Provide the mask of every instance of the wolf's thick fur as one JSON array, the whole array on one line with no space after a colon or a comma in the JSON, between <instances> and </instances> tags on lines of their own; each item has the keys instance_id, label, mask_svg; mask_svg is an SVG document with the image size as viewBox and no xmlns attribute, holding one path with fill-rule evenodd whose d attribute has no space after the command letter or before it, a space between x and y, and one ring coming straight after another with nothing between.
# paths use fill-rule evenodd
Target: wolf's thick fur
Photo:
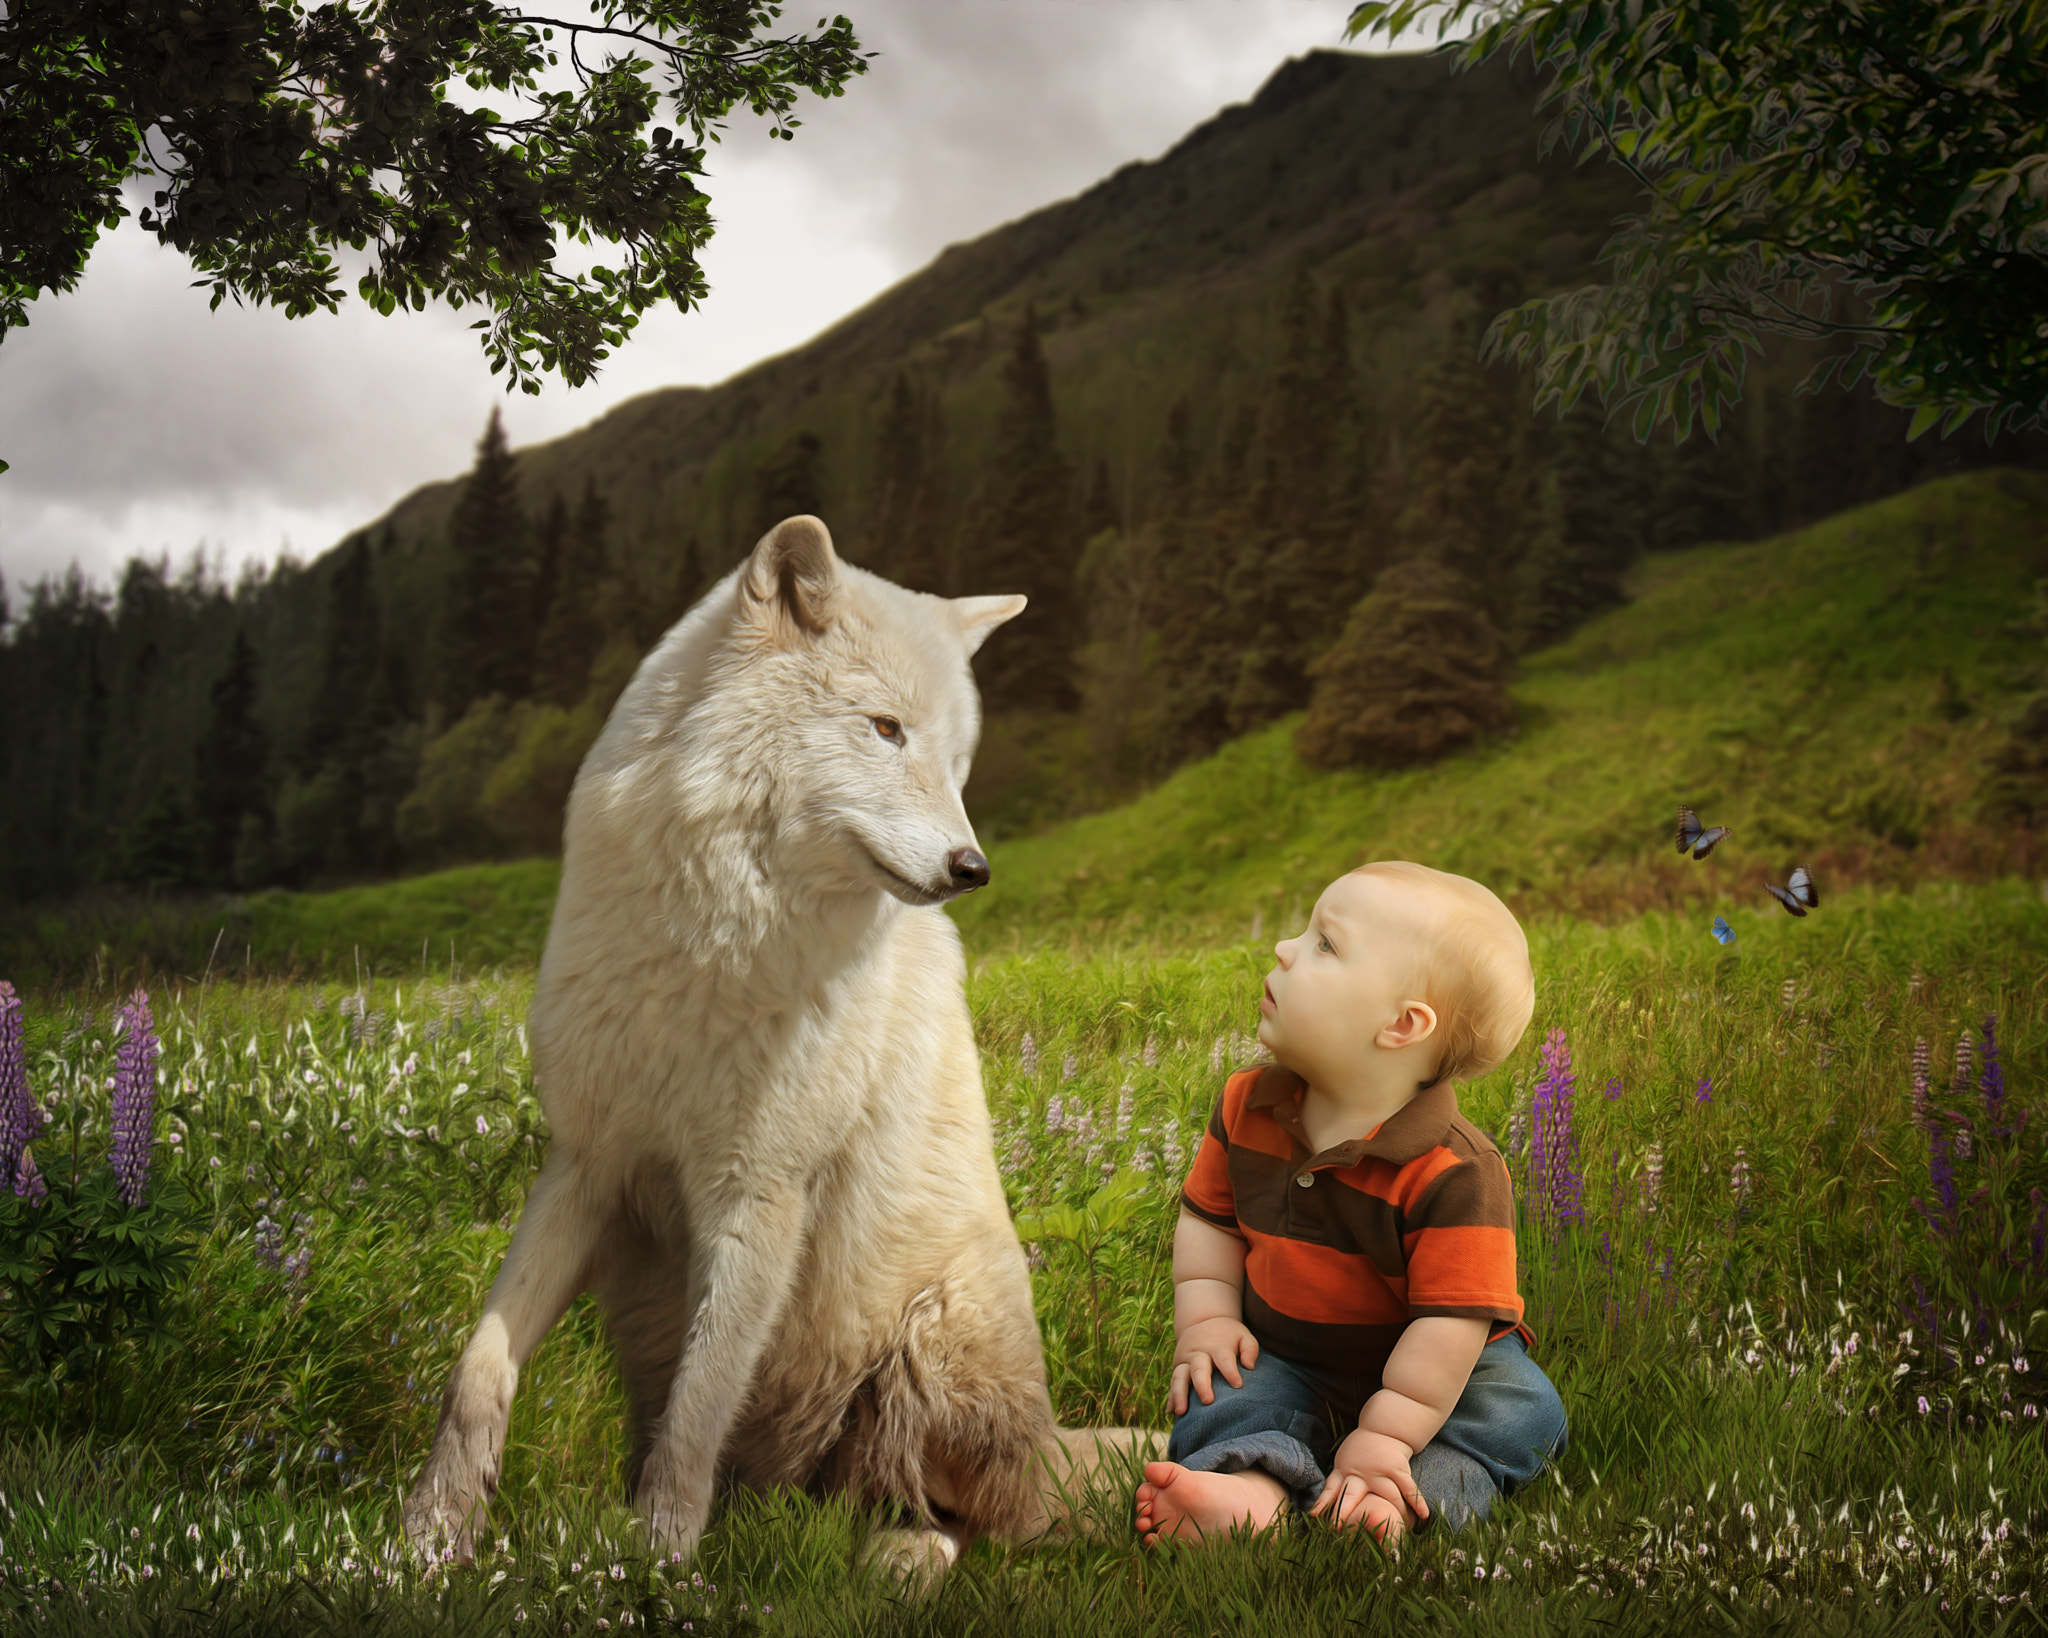
<instances>
[{"instance_id":1,"label":"wolf's thick fur","mask_svg":"<svg viewBox=\"0 0 2048 1638\"><path fill-rule=\"evenodd\" d=\"M446 1385L435 1444L406 1506L408 1535L469 1557L473 1519L495 1488L517 1373L554 1319L585 1289L601 1297L622 1364L635 1442L629 1477L657 1548L689 1551L704 1527L718 1473L752 1486L806 1484L905 1506L916 1525L883 1548L899 1570L943 1569L974 1534L1031 1535L1047 1525L1052 1488L1100 1454L1054 1427L1024 1261L1000 1188L964 993L962 948L940 904L985 874L960 797L980 722L967 660L988 632L1023 608L1022 597L936 599L839 563L822 523L802 516L780 525L647 656L582 766L568 806L561 887L530 1018L534 1073L553 1139L477 1329Z\"/></svg>"}]
</instances>

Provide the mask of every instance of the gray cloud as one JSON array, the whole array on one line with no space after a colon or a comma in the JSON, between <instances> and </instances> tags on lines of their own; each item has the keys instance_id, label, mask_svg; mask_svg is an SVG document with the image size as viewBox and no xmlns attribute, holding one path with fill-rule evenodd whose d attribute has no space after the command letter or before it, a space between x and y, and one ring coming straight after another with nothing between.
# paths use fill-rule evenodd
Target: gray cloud
<instances>
[{"instance_id":1,"label":"gray cloud","mask_svg":"<svg viewBox=\"0 0 2048 1638\"><path fill-rule=\"evenodd\" d=\"M490 375L464 315L438 310L383 319L358 306L293 322L270 310L208 309L187 264L131 224L102 243L78 292L36 304L31 325L0 344L0 453L14 465L0 480L0 566L13 588L75 560L103 582L133 553L184 555L203 541L230 564L275 554L286 540L303 557L321 550L422 482L461 471L491 406L501 405L515 443L568 432L636 393L679 382L710 382L799 343L957 241L1084 188L1128 160L1155 156L1226 102L1247 98L1286 56L1338 41L1347 7L1322 0L845 0L865 45L881 54L842 99L806 105L795 142L771 142L753 122L737 121L711 155L708 188L720 229L704 257L714 294L696 314L654 313L593 387L506 398Z\"/></svg>"}]
</instances>

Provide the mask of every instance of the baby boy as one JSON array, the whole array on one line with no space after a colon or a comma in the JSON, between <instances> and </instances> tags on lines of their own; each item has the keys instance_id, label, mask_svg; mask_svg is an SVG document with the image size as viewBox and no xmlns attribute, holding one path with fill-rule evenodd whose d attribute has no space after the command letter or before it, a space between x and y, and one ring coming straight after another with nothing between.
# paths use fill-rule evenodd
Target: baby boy
<instances>
[{"instance_id":1,"label":"baby boy","mask_svg":"<svg viewBox=\"0 0 2048 1638\"><path fill-rule=\"evenodd\" d=\"M1279 943L1261 1003L1259 1038L1276 1062L1229 1077L1185 1184L1174 1249L1176 1351L1170 1392L1175 1421L1165 1462L1148 1463L1136 1496L1136 1525L1146 1541L1215 1539L1244 1524L1263 1530L1290 1508L1365 1527L1386 1543L1432 1515L1454 1530L1563 1450L1567 1424L1557 1391L1525 1350L1508 1170L1492 1142L1460 1115L1453 1083L1490 1072L1515 1048L1533 1012L1533 977L1524 933L1499 898L1478 883L1409 862L1364 865L1324 890L1303 933Z\"/></svg>"}]
</instances>

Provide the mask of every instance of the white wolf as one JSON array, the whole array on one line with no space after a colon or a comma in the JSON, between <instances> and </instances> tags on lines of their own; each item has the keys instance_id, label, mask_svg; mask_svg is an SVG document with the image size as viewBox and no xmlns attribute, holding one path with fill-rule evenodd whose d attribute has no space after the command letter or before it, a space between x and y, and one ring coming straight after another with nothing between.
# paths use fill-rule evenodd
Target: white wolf
<instances>
[{"instance_id":1,"label":"white wolf","mask_svg":"<svg viewBox=\"0 0 2048 1638\"><path fill-rule=\"evenodd\" d=\"M885 1535L878 1553L897 1573L939 1573L975 1534L1032 1535L1048 1525L1055 1488L1095 1464L1101 1446L1055 1428L1025 1266L996 1172L956 933L938 906L989 877L960 799L980 721L968 660L987 634L1025 606L1019 595L946 599L910 592L839 561L819 520L784 521L646 657L581 768L568 805L562 879L530 1018L534 1073L553 1139L481 1318L445 1389L435 1443L405 1508L409 1537L469 1557L475 1516L495 1489L517 1374L546 1330L584 1289L600 1297L619 1353L635 1440L628 1479L656 1549L689 1551L704 1528L719 1473L751 1486L812 1485L907 1509L915 1527Z\"/></svg>"}]
</instances>

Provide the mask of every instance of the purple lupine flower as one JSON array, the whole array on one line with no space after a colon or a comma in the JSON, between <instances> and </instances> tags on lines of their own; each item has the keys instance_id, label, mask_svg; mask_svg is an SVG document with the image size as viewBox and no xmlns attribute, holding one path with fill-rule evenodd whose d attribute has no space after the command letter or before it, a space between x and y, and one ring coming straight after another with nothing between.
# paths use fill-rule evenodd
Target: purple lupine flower
<instances>
[{"instance_id":1,"label":"purple lupine flower","mask_svg":"<svg viewBox=\"0 0 2048 1638\"><path fill-rule=\"evenodd\" d=\"M43 1111L31 1096L27 1078L22 1003L11 983L0 981L0 1179L10 1184L18 1195L39 1200L47 1191L26 1148L43 1130Z\"/></svg>"},{"instance_id":2,"label":"purple lupine flower","mask_svg":"<svg viewBox=\"0 0 2048 1638\"><path fill-rule=\"evenodd\" d=\"M1121 1142L1127 1139L1135 1118L1135 1094L1133 1086L1126 1082L1120 1091L1116 1117L1116 1139Z\"/></svg>"},{"instance_id":3,"label":"purple lupine flower","mask_svg":"<svg viewBox=\"0 0 2048 1638\"><path fill-rule=\"evenodd\" d=\"M146 992L138 987L120 1013L122 1033L117 1051L113 1106L112 1164L120 1183L121 1198L133 1210L146 1204L153 1139L153 1121L157 1066L160 1049Z\"/></svg>"},{"instance_id":4,"label":"purple lupine flower","mask_svg":"<svg viewBox=\"0 0 2048 1638\"><path fill-rule=\"evenodd\" d=\"M1584 1222L1581 1206L1583 1186L1572 1119L1575 1080L1566 1033L1562 1028L1550 1032L1539 1051L1547 1071L1536 1085L1533 1102L1534 1186L1542 1210L1555 1227Z\"/></svg>"},{"instance_id":5,"label":"purple lupine flower","mask_svg":"<svg viewBox=\"0 0 2048 1638\"><path fill-rule=\"evenodd\" d=\"M1915 1128L1923 1132L1928 1129L1929 1113L1931 1051L1927 1040L1923 1037L1916 1039L1912 1060L1912 1117Z\"/></svg>"},{"instance_id":6,"label":"purple lupine flower","mask_svg":"<svg viewBox=\"0 0 2048 1638\"><path fill-rule=\"evenodd\" d=\"M1037 1047L1032 1033L1028 1030L1023 1035L1020 1047L1020 1070L1027 1079L1035 1078L1039 1067Z\"/></svg>"},{"instance_id":7,"label":"purple lupine flower","mask_svg":"<svg viewBox=\"0 0 2048 1638\"><path fill-rule=\"evenodd\" d=\"M1710 1074L1698 1082L1696 1089L1696 1106L1710 1104L1713 1100L1713 1080Z\"/></svg>"},{"instance_id":8,"label":"purple lupine flower","mask_svg":"<svg viewBox=\"0 0 2048 1638\"><path fill-rule=\"evenodd\" d=\"M1061 1130L1064 1122L1064 1100L1060 1094L1054 1093L1048 1100L1045 1113L1045 1122L1048 1132L1057 1132Z\"/></svg>"},{"instance_id":9,"label":"purple lupine flower","mask_svg":"<svg viewBox=\"0 0 2048 1638\"><path fill-rule=\"evenodd\" d=\"M283 1227L271 1219L266 1213L257 1220L252 1233L252 1254L255 1261L262 1266L272 1269L280 1268L283 1257Z\"/></svg>"},{"instance_id":10,"label":"purple lupine flower","mask_svg":"<svg viewBox=\"0 0 2048 1638\"><path fill-rule=\"evenodd\" d=\"M1996 1035L1996 1014L1985 1017L1981 1032L1981 1070L1979 1086L1989 1134L2003 1139L2011 1129L2005 1119L2005 1086Z\"/></svg>"},{"instance_id":11,"label":"purple lupine flower","mask_svg":"<svg viewBox=\"0 0 2048 1638\"><path fill-rule=\"evenodd\" d=\"M1953 1233L1959 1200L1959 1192L1954 1173L1952 1143L1946 1127L1938 1117L1932 1124L1929 1135L1929 1167L1932 1190L1940 1210L1939 1217L1915 1196L1912 1202L1936 1234L1946 1237Z\"/></svg>"},{"instance_id":12,"label":"purple lupine flower","mask_svg":"<svg viewBox=\"0 0 2048 1638\"><path fill-rule=\"evenodd\" d=\"M1611 1078L1604 1090L1604 1098L1608 1101L1617 1101L1624 1095L1624 1088L1622 1078L1617 1076Z\"/></svg>"},{"instance_id":13,"label":"purple lupine flower","mask_svg":"<svg viewBox=\"0 0 2048 1638\"><path fill-rule=\"evenodd\" d=\"M1952 1096L1959 1102L1973 1080L1973 1045L1969 1035L1966 1031L1957 1041L1953 1061Z\"/></svg>"}]
</instances>

